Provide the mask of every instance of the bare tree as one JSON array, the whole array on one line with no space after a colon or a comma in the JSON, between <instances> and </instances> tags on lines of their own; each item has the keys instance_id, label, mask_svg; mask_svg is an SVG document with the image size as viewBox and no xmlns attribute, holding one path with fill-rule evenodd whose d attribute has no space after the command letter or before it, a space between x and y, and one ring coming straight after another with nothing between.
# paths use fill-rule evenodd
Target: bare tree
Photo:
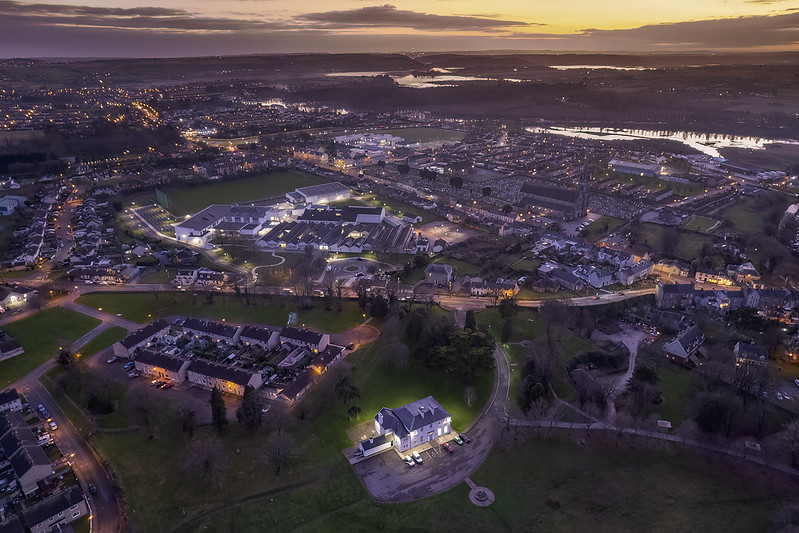
<instances>
[{"instance_id":1,"label":"bare tree","mask_svg":"<svg viewBox=\"0 0 799 533\"><path fill-rule=\"evenodd\" d=\"M271 466L275 475L279 476L281 472L289 461L296 456L296 442L293 436L281 428L272 432L266 440L263 450L263 458L267 464Z\"/></svg>"},{"instance_id":2,"label":"bare tree","mask_svg":"<svg viewBox=\"0 0 799 533\"><path fill-rule=\"evenodd\" d=\"M136 388L130 390L125 397L127 410L130 416L132 421L141 425L145 428L148 438L154 437L153 427L155 419L156 407L151 398L145 391Z\"/></svg>"},{"instance_id":3,"label":"bare tree","mask_svg":"<svg viewBox=\"0 0 799 533\"><path fill-rule=\"evenodd\" d=\"M472 385L465 387L464 392L464 399L470 408L477 397L476 388Z\"/></svg>"},{"instance_id":4,"label":"bare tree","mask_svg":"<svg viewBox=\"0 0 799 533\"><path fill-rule=\"evenodd\" d=\"M216 436L210 436L209 437L194 441L187 451L186 456L185 467L188 473L197 477L201 480L214 485L219 491L221 478L226 469L227 462L221 442Z\"/></svg>"}]
</instances>

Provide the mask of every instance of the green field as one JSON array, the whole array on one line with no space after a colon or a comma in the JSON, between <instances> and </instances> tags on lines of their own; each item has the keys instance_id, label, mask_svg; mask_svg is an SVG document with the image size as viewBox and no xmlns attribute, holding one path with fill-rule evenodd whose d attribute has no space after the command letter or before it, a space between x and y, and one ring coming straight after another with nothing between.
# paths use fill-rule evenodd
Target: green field
<instances>
[{"instance_id":1,"label":"green field","mask_svg":"<svg viewBox=\"0 0 799 533\"><path fill-rule=\"evenodd\" d=\"M315 185L329 181L323 178L296 171L287 171L268 174L260 174L229 181L211 183L194 187L175 188L168 190L170 206L169 210L173 215L180 216L197 212L211 204L215 203L226 204L260 199L283 194L300 187Z\"/></svg>"},{"instance_id":2,"label":"green field","mask_svg":"<svg viewBox=\"0 0 799 533\"><path fill-rule=\"evenodd\" d=\"M379 207L385 207L387 213L401 217L407 214L413 216L422 216L422 221L415 226L417 227L435 221L444 220L433 212L425 210L412 205L389 198L378 197L373 194L366 194L361 197L365 203Z\"/></svg>"},{"instance_id":3,"label":"green field","mask_svg":"<svg viewBox=\"0 0 799 533\"><path fill-rule=\"evenodd\" d=\"M457 277L467 275L474 276L479 275L482 269L482 266L471 263L454 258L442 255L435 258L432 262L446 264L455 267Z\"/></svg>"},{"instance_id":4,"label":"green field","mask_svg":"<svg viewBox=\"0 0 799 533\"><path fill-rule=\"evenodd\" d=\"M437 128L399 128L397 129L377 130L373 133L393 135L404 138L407 143L427 143L439 141L454 142L463 140L466 136L466 132L462 131Z\"/></svg>"},{"instance_id":5,"label":"green field","mask_svg":"<svg viewBox=\"0 0 799 533\"><path fill-rule=\"evenodd\" d=\"M683 228L701 233L707 233L716 225L716 220L709 217L701 216L691 216L682 223Z\"/></svg>"},{"instance_id":6,"label":"green field","mask_svg":"<svg viewBox=\"0 0 799 533\"><path fill-rule=\"evenodd\" d=\"M614 231L626 222L625 220L619 218L608 216L602 216L584 228L580 233L587 241L594 241Z\"/></svg>"},{"instance_id":7,"label":"green field","mask_svg":"<svg viewBox=\"0 0 799 533\"><path fill-rule=\"evenodd\" d=\"M127 335L128 331L124 328L118 327L111 327L103 332L86 344L79 350L82 356L89 357L110 346Z\"/></svg>"},{"instance_id":8,"label":"green field","mask_svg":"<svg viewBox=\"0 0 799 533\"><path fill-rule=\"evenodd\" d=\"M17 339L25 349L25 353L4 361L0 362L0 389L19 379L35 369L57 354L59 347L68 348L70 344L98 325L100 321L77 312L62 308L51 308L34 315L3 326L3 330L9 335Z\"/></svg>"},{"instance_id":9,"label":"green field","mask_svg":"<svg viewBox=\"0 0 799 533\"><path fill-rule=\"evenodd\" d=\"M672 250L663 250L663 233L670 229L659 224L647 223L640 223L633 226L633 231L636 241L649 246L667 255L688 261L692 261L701 255L701 251L705 244L712 243L712 237L707 235L703 235L690 231L677 229L678 238Z\"/></svg>"},{"instance_id":10,"label":"green field","mask_svg":"<svg viewBox=\"0 0 799 533\"><path fill-rule=\"evenodd\" d=\"M250 300L253 305L247 305L243 296L239 297L230 294L214 293L214 304L208 304L204 293L199 293L196 299L191 291L183 292L153 292L123 293L89 293L77 299L79 303L113 314L119 313L125 318L138 323L146 323L156 318L177 315L228 321L234 323L258 323L278 326L286 324L289 313L297 309L295 300L290 297L273 297L267 301L263 296L251 296ZM340 332L360 324L363 320L363 312L355 301L342 301L342 312L324 310L324 302L316 299L312 309L298 311L298 322L309 327L329 332Z\"/></svg>"},{"instance_id":11,"label":"green field","mask_svg":"<svg viewBox=\"0 0 799 533\"><path fill-rule=\"evenodd\" d=\"M720 212L720 216L729 221L733 225L735 230L745 234L763 233L766 225L768 223L767 219L773 210L781 210L787 207L787 202L783 200L781 195L774 194L770 197L774 200L774 204L764 207L757 199L751 198L744 199Z\"/></svg>"}]
</instances>

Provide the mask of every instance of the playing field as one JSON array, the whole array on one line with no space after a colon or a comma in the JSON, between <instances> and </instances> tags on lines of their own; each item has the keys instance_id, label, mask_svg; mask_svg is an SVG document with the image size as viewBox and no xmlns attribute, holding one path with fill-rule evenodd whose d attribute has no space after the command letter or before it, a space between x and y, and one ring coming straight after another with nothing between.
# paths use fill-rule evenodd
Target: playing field
<instances>
[{"instance_id":1,"label":"playing field","mask_svg":"<svg viewBox=\"0 0 799 533\"><path fill-rule=\"evenodd\" d=\"M329 180L312 175L297 171L285 171L266 174L260 174L229 181L215 182L200 186L176 188L168 190L170 212L177 216L195 213L213 203L225 204L262 199L284 194L298 188L323 183Z\"/></svg>"},{"instance_id":2,"label":"playing field","mask_svg":"<svg viewBox=\"0 0 799 533\"><path fill-rule=\"evenodd\" d=\"M708 233L717 223L715 219L703 216L692 216L687 219L682 225L683 228L701 233Z\"/></svg>"}]
</instances>

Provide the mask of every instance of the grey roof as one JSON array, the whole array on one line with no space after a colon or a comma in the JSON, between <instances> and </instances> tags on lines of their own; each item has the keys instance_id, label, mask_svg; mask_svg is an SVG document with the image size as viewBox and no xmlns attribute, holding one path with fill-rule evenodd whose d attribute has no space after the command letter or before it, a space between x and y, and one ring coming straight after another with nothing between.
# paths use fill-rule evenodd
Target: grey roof
<instances>
[{"instance_id":1,"label":"grey roof","mask_svg":"<svg viewBox=\"0 0 799 533\"><path fill-rule=\"evenodd\" d=\"M388 443L392 442L392 436L389 434L384 434L364 440L359 443L360 446L364 451L373 449L384 445Z\"/></svg>"},{"instance_id":2,"label":"grey roof","mask_svg":"<svg viewBox=\"0 0 799 533\"><path fill-rule=\"evenodd\" d=\"M11 466L14 471L18 479L24 476L29 470L35 466L51 466L52 463L40 445L32 445L22 447L11 457L10 462Z\"/></svg>"},{"instance_id":3,"label":"grey roof","mask_svg":"<svg viewBox=\"0 0 799 533\"><path fill-rule=\"evenodd\" d=\"M187 371L197 373L206 376L225 380L245 387L250 381L252 374L246 371L221 365L198 359L193 359L189 365Z\"/></svg>"},{"instance_id":4,"label":"grey roof","mask_svg":"<svg viewBox=\"0 0 799 533\"><path fill-rule=\"evenodd\" d=\"M425 398L395 409L383 408L379 411L383 416L383 427L392 429L394 433L401 437L403 437L413 431L439 420L449 417L450 415L431 395Z\"/></svg>"},{"instance_id":5,"label":"grey roof","mask_svg":"<svg viewBox=\"0 0 799 533\"><path fill-rule=\"evenodd\" d=\"M136 352L135 360L148 365L159 367L172 372L178 372L185 362L184 360L157 352L151 350L141 349Z\"/></svg>"},{"instance_id":6,"label":"grey roof","mask_svg":"<svg viewBox=\"0 0 799 533\"><path fill-rule=\"evenodd\" d=\"M768 352L765 347L755 344L739 342L737 346L738 350L738 357L758 361L765 361L768 357Z\"/></svg>"},{"instance_id":7,"label":"grey roof","mask_svg":"<svg viewBox=\"0 0 799 533\"><path fill-rule=\"evenodd\" d=\"M687 353L691 354L693 352L701 345L704 340L704 334L700 328L694 325L679 333L675 340L681 344Z\"/></svg>"},{"instance_id":8,"label":"grey roof","mask_svg":"<svg viewBox=\"0 0 799 533\"><path fill-rule=\"evenodd\" d=\"M266 328L253 326L245 326L242 330L240 338L248 338L264 342L268 342L274 332Z\"/></svg>"},{"instance_id":9,"label":"grey roof","mask_svg":"<svg viewBox=\"0 0 799 533\"><path fill-rule=\"evenodd\" d=\"M84 501L84 497L83 493L79 487L73 486L63 492L50 497L42 501L31 507L22 513L28 526L32 527L47 521L52 517L57 515L62 512L66 511L72 506Z\"/></svg>"},{"instance_id":10,"label":"grey roof","mask_svg":"<svg viewBox=\"0 0 799 533\"><path fill-rule=\"evenodd\" d=\"M183 324L183 328L190 329L211 335L217 335L221 337L233 338L238 328L232 326L216 322L209 321L191 317L185 320Z\"/></svg>"},{"instance_id":11,"label":"grey roof","mask_svg":"<svg viewBox=\"0 0 799 533\"><path fill-rule=\"evenodd\" d=\"M19 399L19 395L16 389L12 388L7 390L0 392L0 404L8 403L14 401L15 399Z\"/></svg>"},{"instance_id":12,"label":"grey roof","mask_svg":"<svg viewBox=\"0 0 799 533\"><path fill-rule=\"evenodd\" d=\"M28 428L13 428L4 435L0 440L0 447L6 455L6 457L10 457L19 450L22 446L38 446L38 441L32 431Z\"/></svg>"},{"instance_id":13,"label":"grey roof","mask_svg":"<svg viewBox=\"0 0 799 533\"><path fill-rule=\"evenodd\" d=\"M310 344L318 344L322 339L323 334L310 330L297 328L290 326L285 326L281 331L280 336L289 340L289 341L293 340Z\"/></svg>"},{"instance_id":14,"label":"grey roof","mask_svg":"<svg viewBox=\"0 0 799 533\"><path fill-rule=\"evenodd\" d=\"M168 323L161 319L159 319L128 335L119 341L122 346L129 349L134 346L165 329L168 325Z\"/></svg>"},{"instance_id":15,"label":"grey roof","mask_svg":"<svg viewBox=\"0 0 799 533\"><path fill-rule=\"evenodd\" d=\"M28 426L22 414L18 412L7 412L3 413L0 413L0 436L4 435L8 431L13 428L27 428Z\"/></svg>"},{"instance_id":16,"label":"grey roof","mask_svg":"<svg viewBox=\"0 0 799 533\"><path fill-rule=\"evenodd\" d=\"M230 206L226 205L213 204L204 209L188 219L178 224L177 227L186 228L199 231L204 230L215 224L225 216L229 212Z\"/></svg>"},{"instance_id":17,"label":"grey roof","mask_svg":"<svg viewBox=\"0 0 799 533\"><path fill-rule=\"evenodd\" d=\"M683 284L681 283L676 283L674 284L662 284L662 290L664 293L683 294L689 294L694 292L694 287L692 283Z\"/></svg>"},{"instance_id":18,"label":"grey roof","mask_svg":"<svg viewBox=\"0 0 799 533\"><path fill-rule=\"evenodd\" d=\"M326 195L342 193L349 193L350 188L338 182L330 182L296 189L295 191L306 198L310 196Z\"/></svg>"}]
</instances>

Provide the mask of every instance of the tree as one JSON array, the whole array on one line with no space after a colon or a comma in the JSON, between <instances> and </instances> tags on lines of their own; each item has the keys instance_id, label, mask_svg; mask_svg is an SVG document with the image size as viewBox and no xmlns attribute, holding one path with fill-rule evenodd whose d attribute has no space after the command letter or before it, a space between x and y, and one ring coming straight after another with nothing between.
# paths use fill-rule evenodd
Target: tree
<instances>
[{"instance_id":1,"label":"tree","mask_svg":"<svg viewBox=\"0 0 799 533\"><path fill-rule=\"evenodd\" d=\"M370 316L378 319L386 317L388 313L389 309L387 300L381 294L373 295L370 301L369 310Z\"/></svg>"},{"instance_id":2,"label":"tree","mask_svg":"<svg viewBox=\"0 0 799 533\"><path fill-rule=\"evenodd\" d=\"M501 317L505 318L509 318L516 314L519 308L519 306L516 300L513 296L506 296L501 299L499 303L499 312Z\"/></svg>"},{"instance_id":3,"label":"tree","mask_svg":"<svg viewBox=\"0 0 799 533\"><path fill-rule=\"evenodd\" d=\"M511 213L513 208L512 207L510 204L504 204L501 211L507 214Z\"/></svg>"},{"instance_id":4,"label":"tree","mask_svg":"<svg viewBox=\"0 0 799 533\"><path fill-rule=\"evenodd\" d=\"M799 465L799 419L793 419L785 425L783 431L778 435L780 443L782 443L789 452L791 460L791 466L796 469Z\"/></svg>"},{"instance_id":5,"label":"tree","mask_svg":"<svg viewBox=\"0 0 799 533\"><path fill-rule=\"evenodd\" d=\"M410 172L410 166L406 164L399 164L401 165L397 165L397 171L403 176L407 176Z\"/></svg>"},{"instance_id":6,"label":"tree","mask_svg":"<svg viewBox=\"0 0 799 533\"><path fill-rule=\"evenodd\" d=\"M714 434L724 432L728 435L731 428L732 421L735 415L737 408L734 404L734 397L730 395L718 393L705 393L698 396L694 408L694 412L692 417L703 431Z\"/></svg>"},{"instance_id":7,"label":"tree","mask_svg":"<svg viewBox=\"0 0 799 533\"><path fill-rule=\"evenodd\" d=\"M212 423L218 431L222 431L228 423L226 415L226 406L221 392L215 384L211 392L210 400L212 419Z\"/></svg>"},{"instance_id":8,"label":"tree","mask_svg":"<svg viewBox=\"0 0 799 533\"><path fill-rule=\"evenodd\" d=\"M348 418L351 420L353 416L357 419L359 419L359 415L361 411L361 408L357 405L351 405L348 410Z\"/></svg>"},{"instance_id":9,"label":"tree","mask_svg":"<svg viewBox=\"0 0 799 533\"><path fill-rule=\"evenodd\" d=\"M487 186L482 188L482 194L485 198L486 197L490 196L492 191L491 187L490 187Z\"/></svg>"},{"instance_id":10,"label":"tree","mask_svg":"<svg viewBox=\"0 0 799 533\"><path fill-rule=\"evenodd\" d=\"M501 335L501 342L505 343L509 342L513 332L513 325L510 317L503 322L503 325Z\"/></svg>"},{"instance_id":11,"label":"tree","mask_svg":"<svg viewBox=\"0 0 799 533\"><path fill-rule=\"evenodd\" d=\"M467 310L465 316L464 329L477 330L477 325L474 310Z\"/></svg>"},{"instance_id":12,"label":"tree","mask_svg":"<svg viewBox=\"0 0 799 533\"><path fill-rule=\"evenodd\" d=\"M182 404L179 409L179 415L181 426L181 430L188 435L190 439L193 437L193 433L196 426L196 411L187 404Z\"/></svg>"},{"instance_id":13,"label":"tree","mask_svg":"<svg viewBox=\"0 0 799 533\"><path fill-rule=\"evenodd\" d=\"M410 365L410 361L409 357L410 351L407 345L395 338L383 348L383 357L386 363L401 371L407 371Z\"/></svg>"},{"instance_id":14,"label":"tree","mask_svg":"<svg viewBox=\"0 0 799 533\"><path fill-rule=\"evenodd\" d=\"M464 181L462 177L458 176L452 176L449 182L452 187L459 189L463 186Z\"/></svg>"},{"instance_id":15,"label":"tree","mask_svg":"<svg viewBox=\"0 0 799 533\"><path fill-rule=\"evenodd\" d=\"M127 409L132 421L141 425L145 428L148 438L154 438L153 430L154 416L157 410L149 394L139 389L131 389L125 397Z\"/></svg>"},{"instance_id":16,"label":"tree","mask_svg":"<svg viewBox=\"0 0 799 533\"><path fill-rule=\"evenodd\" d=\"M226 463L223 446L217 437L208 437L193 442L187 451L186 456L185 467L188 473L199 478L203 481L214 485L219 491L221 477L226 469Z\"/></svg>"},{"instance_id":17,"label":"tree","mask_svg":"<svg viewBox=\"0 0 799 533\"><path fill-rule=\"evenodd\" d=\"M263 457L268 464L272 466L275 475L279 476L289 460L296 456L296 445L293 436L281 428L279 428L271 433L266 440L263 451Z\"/></svg>"},{"instance_id":18,"label":"tree","mask_svg":"<svg viewBox=\"0 0 799 533\"><path fill-rule=\"evenodd\" d=\"M73 361L72 354L67 350L63 350L58 354L57 359L58 363L65 367L70 366Z\"/></svg>"},{"instance_id":19,"label":"tree","mask_svg":"<svg viewBox=\"0 0 799 533\"><path fill-rule=\"evenodd\" d=\"M263 402L261 397L251 385L246 385L242 398L242 402L236 413L237 418L239 422L244 424L249 429L255 429L259 427L262 421L263 415Z\"/></svg>"},{"instance_id":20,"label":"tree","mask_svg":"<svg viewBox=\"0 0 799 533\"><path fill-rule=\"evenodd\" d=\"M476 389L474 386L470 385L465 387L464 392L464 399L469 407L471 407L477 396Z\"/></svg>"}]
</instances>

